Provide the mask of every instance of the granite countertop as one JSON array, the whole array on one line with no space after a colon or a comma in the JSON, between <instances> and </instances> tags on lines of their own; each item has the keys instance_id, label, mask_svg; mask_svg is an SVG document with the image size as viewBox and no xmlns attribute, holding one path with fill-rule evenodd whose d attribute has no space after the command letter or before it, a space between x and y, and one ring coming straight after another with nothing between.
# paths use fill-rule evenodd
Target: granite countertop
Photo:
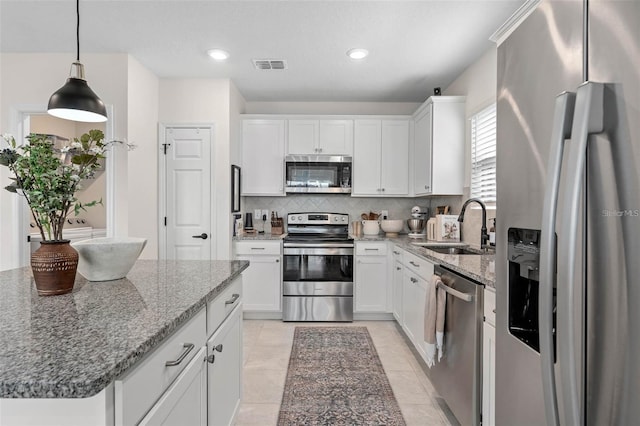
<instances>
[{"instance_id":1,"label":"granite countertop","mask_svg":"<svg viewBox=\"0 0 640 426\"><path fill-rule=\"evenodd\" d=\"M29 267L0 272L0 398L83 398L95 395L132 366L225 289L248 265L248 261L169 261L139 260L124 279L106 282L88 282L78 273L73 292L65 295L44 297L38 296Z\"/></svg>"},{"instance_id":2,"label":"granite countertop","mask_svg":"<svg viewBox=\"0 0 640 426\"><path fill-rule=\"evenodd\" d=\"M476 255L466 255L444 254L438 253L427 248L412 244L412 241L425 242L428 240L412 238L402 234L397 237L387 237L383 234L371 236L353 237L357 241L381 241L390 240L405 250L434 262L483 284L487 287L495 289L495 254L491 253ZM461 246L467 245L462 243Z\"/></svg>"},{"instance_id":3,"label":"granite countertop","mask_svg":"<svg viewBox=\"0 0 640 426\"><path fill-rule=\"evenodd\" d=\"M272 233L265 233L261 234L257 233L251 234L244 234L238 235L233 237L233 241L250 241L273 240L281 240L287 235L286 233L275 235L270 234Z\"/></svg>"}]
</instances>

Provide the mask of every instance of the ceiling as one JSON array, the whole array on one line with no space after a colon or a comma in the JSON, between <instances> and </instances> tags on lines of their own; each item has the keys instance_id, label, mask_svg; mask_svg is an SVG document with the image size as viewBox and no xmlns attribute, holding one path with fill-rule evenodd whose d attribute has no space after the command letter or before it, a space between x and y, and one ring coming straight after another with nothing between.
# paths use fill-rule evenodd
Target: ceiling
<instances>
[{"instance_id":1,"label":"ceiling","mask_svg":"<svg viewBox=\"0 0 640 426\"><path fill-rule=\"evenodd\" d=\"M80 4L81 22L81 61L83 53L129 53L160 78L231 78L247 101L328 101L421 102L433 93L433 87L445 88L493 44L487 39L526 1L522 0L496 0L332 1L302 0L256 1L82 0ZM0 0L0 52L66 52L73 61L75 53L75 0ZM286 59L288 69L263 71L253 68L252 59ZM222 48L230 53L230 58L222 64L205 55L210 48ZM367 48L371 53L365 60L355 61L346 56L346 51L355 47ZM87 68L87 75L90 82L91 69Z\"/></svg>"}]
</instances>

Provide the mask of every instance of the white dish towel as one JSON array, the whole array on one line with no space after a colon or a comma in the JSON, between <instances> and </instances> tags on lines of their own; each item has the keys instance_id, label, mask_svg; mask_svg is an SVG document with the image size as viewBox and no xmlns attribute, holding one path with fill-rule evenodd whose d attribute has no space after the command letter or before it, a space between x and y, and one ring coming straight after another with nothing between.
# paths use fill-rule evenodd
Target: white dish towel
<instances>
[{"instance_id":1,"label":"white dish towel","mask_svg":"<svg viewBox=\"0 0 640 426\"><path fill-rule=\"evenodd\" d=\"M443 289L438 288L438 284L442 282L439 276L433 275L431 282L428 285L425 304L424 329L424 340L426 343L426 362L428 367L432 367L435 363L436 359L436 352L438 356L436 360L440 361L444 355L444 325L446 309L446 293Z\"/></svg>"}]
</instances>

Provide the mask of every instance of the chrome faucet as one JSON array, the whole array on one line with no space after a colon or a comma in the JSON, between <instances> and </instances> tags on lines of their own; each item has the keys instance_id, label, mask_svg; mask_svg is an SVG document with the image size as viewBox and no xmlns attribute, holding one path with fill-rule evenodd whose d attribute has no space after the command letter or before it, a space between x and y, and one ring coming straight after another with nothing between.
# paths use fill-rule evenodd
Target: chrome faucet
<instances>
[{"instance_id":1,"label":"chrome faucet","mask_svg":"<svg viewBox=\"0 0 640 426\"><path fill-rule=\"evenodd\" d=\"M481 239L481 248L485 248L488 247L487 243L489 240L489 236L487 232L486 223L486 207L484 203L479 199L475 198L471 198L466 201L463 205L460 214L458 218L458 222L462 224L467 206L471 203L474 202L478 203L482 209L482 216ZM461 237L462 235L462 225L460 225Z\"/></svg>"}]
</instances>

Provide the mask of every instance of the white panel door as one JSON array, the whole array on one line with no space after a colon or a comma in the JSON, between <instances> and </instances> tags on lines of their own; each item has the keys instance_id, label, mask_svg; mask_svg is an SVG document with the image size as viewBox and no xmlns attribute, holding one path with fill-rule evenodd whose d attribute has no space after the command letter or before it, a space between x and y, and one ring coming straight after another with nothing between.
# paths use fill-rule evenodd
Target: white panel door
<instances>
[{"instance_id":1,"label":"white panel door","mask_svg":"<svg viewBox=\"0 0 640 426\"><path fill-rule=\"evenodd\" d=\"M353 120L320 120L319 143L319 154L344 155L352 156L353 151Z\"/></svg>"},{"instance_id":2,"label":"white panel door","mask_svg":"<svg viewBox=\"0 0 640 426\"><path fill-rule=\"evenodd\" d=\"M207 370L205 360L206 348L203 346L180 375L141 421L138 425L145 426L165 425L169 426L180 425L203 426L207 425Z\"/></svg>"},{"instance_id":3,"label":"white panel door","mask_svg":"<svg viewBox=\"0 0 640 426\"><path fill-rule=\"evenodd\" d=\"M408 195L409 189L409 169L408 165L409 155L409 120L383 120L381 130L382 147L381 160L381 191L382 195Z\"/></svg>"},{"instance_id":4,"label":"white panel door","mask_svg":"<svg viewBox=\"0 0 640 426\"><path fill-rule=\"evenodd\" d=\"M280 261L280 256L270 256L262 255L250 256L236 256L235 260L246 260L250 262L250 266L243 272L243 295L244 299L243 303L245 311L263 311L280 312L282 295L281 284L282 267Z\"/></svg>"},{"instance_id":5,"label":"white panel door","mask_svg":"<svg viewBox=\"0 0 640 426\"><path fill-rule=\"evenodd\" d=\"M318 120L309 120L295 119L293 120L288 120L288 154L295 155L319 154L318 148L319 132Z\"/></svg>"},{"instance_id":6,"label":"white panel door","mask_svg":"<svg viewBox=\"0 0 640 426\"><path fill-rule=\"evenodd\" d=\"M166 187L167 191L166 222L167 240L166 259L211 259L211 201L210 197L211 185L211 131L207 128L181 128L166 128L165 141L168 145L166 151Z\"/></svg>"},{"instance_id":7,"label":"white panel door","mask_svg":"<svg viewBox=\"0 0 640 426\"><path fill-rule=\"evenodd\" d=\"M414 151L413 155L414 169L414 195L423 195L432 193L431 183L432 173L432 105L428 105L415 119L414 136Z\"/></svg>"},{"instance_id":8,"label":"white panel door","mask_svg":"<svg viewBox=\"0 0 640 426\"><path fill-rule=\"evenodd\" d=\"M371 120L356 120L354 127L354 145L353 168L353 182L352 195L381 195L380 177L381 151L381 121L373 119Z\"/></svg>"},{"instance_id":9,"label":"white panel door","mask_svg":"<svg viewBox=\"0 0 640 426\"><path fill-rule=\"evenodd\" d=\"M285 141L285 120L244 119L242 123L242 195L273 196L284 196L284 163Z\"/></svg>"},{"instance_id":10,"label":"white panel door","mask_svg":"<svg viewBox=\"0 0 640 426\"><path fill-rule=\"evenodd\" d=\"M242 346L242 307L238 306L218 329L207 343L208 367L208 426L219 426L233 424L239 408L242 391L242 363L243 359Z\"/></svg>"},{"instance_id":11,"label":"white panel door","mask_svg":"<svg viewBox=\"0 0 640 426\"><path fill-rule=\"evenodd\" d=\"M388 299L387 296L387 260L386 256L356 256L355 285L355 305L354 312L371 312L382 313L387 312Z\"/></svg>"}]
</instances>

